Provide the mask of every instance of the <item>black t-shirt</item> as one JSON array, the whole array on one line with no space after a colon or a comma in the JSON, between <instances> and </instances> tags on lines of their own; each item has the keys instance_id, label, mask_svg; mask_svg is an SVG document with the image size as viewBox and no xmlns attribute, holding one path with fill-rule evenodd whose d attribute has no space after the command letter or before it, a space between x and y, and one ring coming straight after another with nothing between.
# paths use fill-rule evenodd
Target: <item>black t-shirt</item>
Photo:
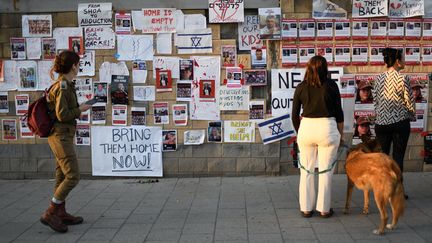
<instances>
[{"instance_id":1,"label":"black t-shirt","mask_svg":"<svg viewBox=\"0 0 432 243\"><path fill-rule=\"evenodd\" d=\"M303 111L302 116L309 118L332 117L336 117L336 122L344 122L344 117L343 112L341 104L341 99L338 87L336 83L331 80L327 80L319 87L314 87L309 85L304 81L299 84L296 89L294 94L292 110L292 120L294 128L298 132L300 124L300 111L303 106Z\"/></svg>"}]
</instances>

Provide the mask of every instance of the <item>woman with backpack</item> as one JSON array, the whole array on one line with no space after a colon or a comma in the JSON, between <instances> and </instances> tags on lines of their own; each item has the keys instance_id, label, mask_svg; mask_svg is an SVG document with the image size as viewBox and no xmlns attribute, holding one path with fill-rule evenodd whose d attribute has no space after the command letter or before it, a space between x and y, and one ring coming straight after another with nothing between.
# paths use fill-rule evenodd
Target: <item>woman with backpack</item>
<instances>
[{"instance_id":1,"label":"woman with backpack","mask_svg":"<svg viewBox=\"0 0 432 243\"><path fill-rule=\"evenodd\" d=\"M39 220L44 224L47 225L57 232L67 232L67 225L81 224L84 218L72 216L65 211L65 201L68 194L78 183L80 176L76 154L74 148L74 143L73 139L76 131L76 118L80 117L81 112L88 110L92 106L87 104L78 105L73 79L78 75L80 57L74 51L62 51L55 59L53 67L51 70L51 78L54 79L54 72L58 73L59 77L50 88L47 96L49 110L54 112L56 119L53 128L48 138L48 142L56 160L55 178L56 180L53 197L48 208Z\"/></svg>"}]
</instances>

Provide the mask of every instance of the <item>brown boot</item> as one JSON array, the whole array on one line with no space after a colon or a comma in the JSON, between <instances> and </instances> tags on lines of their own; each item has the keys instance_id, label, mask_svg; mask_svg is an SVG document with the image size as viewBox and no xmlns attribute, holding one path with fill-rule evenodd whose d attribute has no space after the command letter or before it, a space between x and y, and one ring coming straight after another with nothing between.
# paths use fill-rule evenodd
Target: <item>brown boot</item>
<instances>
[{"instance_id":1,"label":"brown boot","mask_svg":"<svg viewBox=\"0 0 432 243\"><path fill-rule=\"evenodd\" d=\"M68 231L67 227L58 216L58 212L60 207L61 206L51 202L49 207L48 208L41 217L40 219L41 223L42 223L49 226L49 227L55 231L62 233L64 233Z\"/></svg>"},{"instance_id":2,"label":"brown boot","mask_svg":"<svg viewBox=\"0 0 432 243\"><path fill-rule=\"evenodd\" d=\"M73 225L80 224L83 222L83 218L79 216L73 216L66 212L65 206L65 202L63 202L63 203L58 206L60 206L59 209L58 214L57 214L64 224L69 225Z\"/></svg>"}]
</instances>

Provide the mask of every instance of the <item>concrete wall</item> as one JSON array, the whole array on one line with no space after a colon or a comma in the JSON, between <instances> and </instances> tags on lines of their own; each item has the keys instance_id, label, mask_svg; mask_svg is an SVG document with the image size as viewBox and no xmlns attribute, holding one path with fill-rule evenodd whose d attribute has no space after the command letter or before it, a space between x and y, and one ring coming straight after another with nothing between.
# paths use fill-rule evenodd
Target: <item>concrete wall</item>
<instances>
[{"instance_id":1,"label":"concrete wall","mask_svg":"<svg viewBox=\"0 0 432 243\"><path fill-rule=\"evenodd\" d=\"M297 174L299 170L293 167L292 158L290 154L292 147L287 145L287 141L266 145L262 144L258 130L256 130L257 137L255 143L249 144L205 144L198 146L186 146L179 144L177 152L164 153L164 176L171 177L218 176L271 175ZM53 158L46 139L19 139L15 141L0 141L0 178L16 179L31 178L51 178L55 167ZM27 14L22 12L20 13L6 13L0 14L0 58L10 59L9 37L21 37L21 14ZM405 171L415 171L432 170L422 160L423 139L419 133L412 133L409 142L405 159ZM213 35L213 55L220 55L220 44L236 44L236 24L212 25ZM310 1L296 1L282 1L282 10L286 17L306 18L310 16L312 6ZM58 12L52 9L51 13L48 7L46 12L53 15L53 28L62 27L77 26L77 16L76 11L65 11ZM90 147L84 146L76 147L80 168L83 176L91 176L91 156ZM268 69L280 67L279 45L281 41L273 41L266 43L270 48ZM178 129L178 141L183 141L183 131L191 129L205 129L208 121L189 121L188 126L180 128L172 125L164 125L162 129ZM100 66L104 61L116 62L114 56L115 50L96 50L96 67ZM368 67L348 66L344 68L344 73L359 73L378 72L382 71L382 67ZM222 112L222 120L247 120L247 114L243 112ZM16 118L14 99L15 95L22 92L9 92L10 113L0 115L0 119L5 118ZM167 101L171 104L175 103L175 90L170 94L157 94L157 101ZM134 105L147 107L148 115L147 120L149 125L153 125L152 102L143 104L136 104L131 101ZM249 54L238 54L238 62L243 64L246 68L250 67ZM265 88L257 92L253 91L255 98L268 98L270 90ZM431 72L428 67L419 66L417 67L409 67L409 72ZM344 173L344 156L342 154L335 173ZM32 101L40 96L40 92L28 92ZM206 10L185 10L184 13L201 13L205 14ZM341 1L333 1L349 10L351 4L345 4ZM153 86L152 73L149 70L147 83ZM345 134L345 139L349 144L352 134ZM109 105L108 108L107 126L111 120ZM432 122L428 122L428 130L432 130ZM152 69L151 62L147 62L148 70ZM431 114L428 114L428 121L431 121ZM97 69L94 80L98 79ZM226 76L223 69L221 76ZM131 63L127 62L128 67L131 68ZM26 1L21 0L20 4ZM248 10L253 12L257 10ZM186 57L190 55L182 55Z\"/></svg>"}]
</instances>

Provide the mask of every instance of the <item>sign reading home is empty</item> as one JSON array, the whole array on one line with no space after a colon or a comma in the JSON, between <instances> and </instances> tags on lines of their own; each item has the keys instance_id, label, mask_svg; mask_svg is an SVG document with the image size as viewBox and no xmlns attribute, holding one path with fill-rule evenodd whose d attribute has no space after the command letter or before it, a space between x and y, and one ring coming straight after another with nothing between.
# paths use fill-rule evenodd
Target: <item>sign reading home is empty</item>
<instances>
[{"instance_id":1,"label":"sign reading home is empty","mask_svg":"<svg viewBox=\"0 0 432 243\"><path fill-rule=\"evenodd\" d=\"M162 131L161 127L125 127L103 126L91 126L92 166L92 175L97 176L145 176L160 177L163 175L162 168Z\"/></svg>"}]
</instances>

